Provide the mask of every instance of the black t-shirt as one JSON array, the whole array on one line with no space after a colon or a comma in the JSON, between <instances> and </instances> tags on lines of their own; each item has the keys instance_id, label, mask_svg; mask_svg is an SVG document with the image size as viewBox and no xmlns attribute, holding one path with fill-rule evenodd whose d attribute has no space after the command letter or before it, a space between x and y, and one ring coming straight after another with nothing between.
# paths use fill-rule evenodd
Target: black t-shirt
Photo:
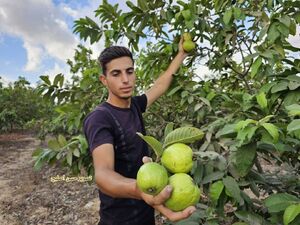
<instances>
[{"instance_id":1,"label":"black t-shirt","mask_svg":"<svg viewBox=\"0 0 300 225\"><path fill-rule=\"evenodd\" d=\"M147 144L135 133L138 132L145 134L145 130L142 118L142 113L146 111L147 100L146 95L133 97L131 100L131 104L130 108L122 108L116 107L106 102L103 103L99 106L85 118L84 125L84 132L88 141L90 152L102 144L108 143L113 144L115 156L115 171L124 176L130 178L136 178L137 172L142 164L142 158L149 155ZM99 189L100 205L100 224L107 225L154 225L154 209L141 200L125 198L114 198L102 193Z\"/></svg>"}]
</instances>

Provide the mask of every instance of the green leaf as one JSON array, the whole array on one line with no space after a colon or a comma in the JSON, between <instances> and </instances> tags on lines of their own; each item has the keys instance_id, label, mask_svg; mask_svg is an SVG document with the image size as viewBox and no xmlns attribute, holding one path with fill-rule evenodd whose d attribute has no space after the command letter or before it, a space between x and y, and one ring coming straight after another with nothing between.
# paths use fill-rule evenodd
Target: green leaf
<instances>
[{"instance_id":1,"label":"green leaf","mask_svg":"<svg viewBox=\"0 0 300 225\"><path fill-rule=\"evenodd\" d=\"M232 9L231 8L227 10L226 10L224 14L223 19L224 22L227 26L229 24L232 16Z\"/></svg>"},{"instance_id":2,"label":"green leaf","mask_svg":"<svg viewBox=\"0 0 300 225\"><path fill-rule=\"evenodd\" d=\"M42 167L44 162L40 157L35 163L34 165L34 169L37 171L41 170Z\"/></svg>"},{"instance_id":3,"label":"green leaf","mask_svg":"<svg viewBox=\"0 0 300 225\"><path fill-rule=\"evenodd\" d=\"M222 181L221 180L216 182L215 182L211 184L209 191L209 193L210 199L215 203L213 204L217 204L217 202L224 188L224 185Z\"/></svg>"},{"instance_id":4,"label":"green leaf","mask_svg":"<svg viewBox=\"0 0 300 225\"><path fill-rule=\"evenodd\" d=\"M285 209L283 217L284 225L287 225L295 219L300 213L300 204L295 204L297 205L291 205L289 206Z\"/></svg>"},{"instance_id":5,"label":"green leaf","mask_svg":"<svg viewBox=\"0 0 300 225\"><path fill-rule=\"evenodd\" d=\"M173 132L174 127L174 123L173 122L169 122L166 126L164 132L164 139L172 130Z\"/></svg>"},{"instance_id":6,"label":"green leaf","mask_svg":"<svg viewBox=\"0 0 300 225\"><path fill-rule=\"evenodd\" d=\"M147 3L147 1L142 0L138 0L138 6L144 11L148 11L149 9Z\"/></svg>"},{"instance_id":7,"label":"green leaf","mask_svg":"<svg viewBox=\"0 0 300 225\"><path fill-rule=\"evenodd\" d=\"M264 205L269 209L267 210L271 213L275 213L280 212L284 210L289 206L296 203L299 203L300 201L297 197L294 196L286 193L279 193L277 194L273 194L264 200Z\"/></svg>"},{"instance_id":8,"label":"green leaf","mask_svg":"<svg viewBox=\"0 0 300 225\"><path fill-rule=\"evenodd\" d=\"M288 112L289 115L292 116L298 116L296 115L300 116L300 105L298 104L293 104L286 107L286 108Z\"/></svg>"},{"instance_id":9,"label":"green leaf","mask_svg":"<svg viewBox=\"0 0 300 225\"><path fill-rule=\"evenodd\" d=\"M268 83L262 86L260 90L260 92L268 93L272 87L276 84L275 82L271 82L269 83Z\"/></svg>"},{"instance_id":10,"label":"green leaf","mask_svg":"<svg viewBox=\"0 0 300 225\"><path fill-rule=\"evenodd\" d=\"M289 91L285 98L284 99L284 106L292 105L293 104L300 101L300 91L295 90L293 91Z\"/></svg>"},{"instance_id":11,"label":"green leaf","mask_svg":"<svg viewBox=\"0 0 300 225\"><path fill-rule=\"evenodd\" d=\"M296 82L292 81L288 84L289 89L291 90L295 90L299 88L300 86L300 82Z\"/></svg>"},{"instance_id":12,"label":"green leaf","mask_svg":"<svg viewBox=\"0 0 300 225\"><path fill-rule=\"evenodd\" d=\"M200 100L204 103L210 108L211 108L211 105L209 100L203 97L199 97Z\"/></svg>"},{"instance_id":13,"label":"green leaf","mask_svg":"<svg viewBox=\"0 0 300 225\"><path fill-rule=\"evenodd\" d=\"M154 151L158 159L162 154L163 150L162 144L158 141L158 140L151 136L146 136L138 132L137 131L137 135L143 139Z\"/></svg>"},{"instance_id":14,"label":"green leaf","mask_svg":"<svg viewBox=\"0 0 300 225\"><path fill-rule=\"evenodd\" d=\"M241 9L236 7L233 8L234 12L234 18L238 20L243 18L243 13Z\"/></svg>"},{"instance_id":15,"label":"green leaf","mask_svg":"<svg viewBox=\"0 0 300 225\"><path fill-rule=\"evenodd\" d=\"M279 21L287 27L289 27L291 23L291 18L289 16L285 15L284 15L278 19Z\"/></svg>"},{"instance_id":16,"label":"green leaf","mask_svg":"<svg viewBox=\"0 0 300 225\"><path fill-rule=\"evenodd\" d=\"M291 75L285 78L287 79L287 80L296 82L300 83L300 76L295 75Z\"/></svg>"},{"instance_id":17,"label":"green leaf","mask_svg":"<svg viewBox=\"0 0 300 225\"><path fill-rule=\"evenodd\" d=\"M68 166L72 166L72 163L73 153L71 149L67 152L67 163L70 165Z\"/></svg>"},{"instance_id":18,"label":"green leaf","mask_svg":"<svg viewBox=\"0 0 300 225\"><path fill-rule=\"evenodd\" d=\"M279 53L282 58L285 58L285 51L283 47L281 46L283 45L276 44L274 47L275 50Z\"/></svg>"},{"instance_id":19,"label":"green leaf","mask_svg":"<svg viewBox=\"0 0 300 225\"><path fill-rule=\"evenodd\" d=\"M40 76L41 81L42 79L49 87L51 84L51 83L49 79L49 76L47 75L45 76Z\"/></svg>"},{"instance_id":20,"label":"green leaf","mask_svg":"<svg viewBox=\"0 0 300 225\"><path fill-rule=\"evenodd\" d=\"M251 212L243 211L237 211L233 213L240 219L251 225L268 225L269 223L263 219L264 218L259 215Z\"/></svg>"},{"instance_id":21,"label":"green leaf","mask_svg":"<svg viewBox=\"0 0 300 225\"><path fill-rule=\"evenodd\" d=\"M244 203L244 201L241 196L240 189L237 182L236 181L233 177L229 176L228 176L224 178L223 179L223 183L225 186L226 190L229 194L231 196L241 205L245 204Z\"/></svg>"},{"instance_id":22,"label":"green leaf","mask_svg":"<svg viewBox=\"0 0 300 225\"><path fill-rule=\"evenodd\" d=\"M257 95L256 96L257 101L261 108L263 109L267 108L268 104L265 93L263 92L262 92Z\"/></svg>"},{"instance_id":23,"label":"green leaf","mask_svg":"<svg viewBox=\"0 0 300 225\"><path fill-rule=\"evenodd\" d=\"M54 79L53 84L53 85L58 86L58 83L61 88L62 85L63 75L61 74L57 74Z\"/></svg>"},{"instance_id":24,"label":"green leaf","mask_svg":"<svg viewBox=\"0 0 300 225\"><path fill-rule=\"evenodd\" d=\"M88 148L88 143L84 135L78 135L77 137L80 143L80 149L82 154L85 154L87 152Z\"/></svg>"},{"instance_id":25,"label":"green leaf","mask_svg":"<svg viewBox=\"0 0 300 225\"><path fill-rule=\"evenodd\" d=\"M60 134L58 137L58 141L59 145L61 148L67 145L67 142L65 137L64 136Z\"/></svg>"},{"instance_id":26,"label":"green leaf","mask_svg":"<svg viewBox=\"0 0 300 225\"><path fill-rule=\"evenodd\" d=\"M300 119L296 119L294 120L290 123L289 124L287 127L287 131L290 133L292 132L300 129Z\"/></svg>"},{"instance_id":27,"label":"green leaf","mask_svg":"<svg viewBox=\"0 0 300 225\"><path fill-rule=\"evenodd\" d=\"M250 225L248 223L240 222L235 222L235 223L231 225Z\"/></svg>"},{"instance_id":28,"label":"green leaf","mask_svg":"<svg viewBox=\"0 0 300 225\"><path fill-rule=\"evenodd\" d=\"M43 150L42 148L38 148L32 153L32 157L35 158L39 156L40 155L42 155L40 154L44 151Z\"/></svg>"},{"instance_id":29,"label":"green leaf","mask_svg":"<svg viewBox=\"0 0 300 225\"><path fill-rule=\"evenodd\" d=\"M245 145L238 148L234 151L231 151L229 158L235 170L235 173L240 177L245 177L248 173L252 167L254 163L256 156L256 145L254 144L247 144L249 145Z\"/></svg>"},{"instance_id":30,"label":"green leaf","mask_svg":"<svg viewBox=\"0 0 300 225\"><path fill-rule=\"evenodd\" d=\"M256 126L249 126L247 127L242 130L238 131L238 135L237 135L236 139L240 141L240 145L249 143L250 142L258 127Z\"/></svg>"},{"instance_id":31,"label":"green leaf","mask_svg":"<svg viewBox=\"0 0 300 225\"><path fill-rule=\"evenodd\" d=\"M271 93L275 93L280 91L287 90L288 88L288 83L286 81L282 81L278 83L273 86L271 90Z\"/></svg>"},{"instance_id":32,"label":"green leaf","mask_svg":"<svg viewBox=\"0 0 300 225\"><path fill-rule=\"evenodd\" d=\"M290 33L289 27L288 27L284 24L283 23L279 23L277 27L278 31L280 31L280 32L284 37L288 37Z\"/></svg>"},{"instance_id":33,"label":"green leaf","mask_svg":"<svg viewBox=\"0 0 300 225\"><path fill-rule=\"evenodd\" d=\"M235 126L236 128L236 124L226 124L223 128L216 133L216 138L218 138L222 136L226 136L227 135L236 133Z\"/></svg>"},{"instance_id":34,"label":"green leaf","mask_svg":"<svg viewBox=\"0 0 300 225\"><path fill-rule=\"evenodd\" d=\"M174 130L167 135L164 142L164 147L166 147L172 144L177 143L192 143L194 142L202 139L204 135L204 132L197 128L193 127L181 127Z\"/></svg>"},{"instance_id":35,"label":"green leaf","mask_svg":"<svg viewBox=\"0 0 300 225\"><path fill-rule=\"evenodd\" d=\"M191 19L191 15L192 17L191 12L188 8L187 10L183 10L182 13L183 16L186 21L192 20Z\"/></svg>"},{"instance_id":36,"label":"green leaf","mask_svg":"<svg viewBox=\"0 0 300 225\"><path fill-rule=\"evenodd\" d=\"M257 123L258 122L252 119L247 119L245 120L239 121L235 126L235 130L238 131L245 129L249 124L254 124L256 125Z\"/></svg>"},{"instance_id":37,"label":"green leaf","mask_svg":"<svg viewBox=\"0 0 300 225\"><path fill-rule=\"evenodd\" d=\"M205 176L201 182L201 184L206 184L211 182L217 180L221 179L224 175L224 172L220 171L215 171L217 172L213 172Z\"/></svg>"},{"instance_id":38,"label":"green leaf","mask_svg":"<svg viewBox=\"0 0 300 225\"><path fill-rule=\"evenodd\" d=\"M61 147L59 143L56 139L50 139L48 142L48 147L53 150L57 151L61 149Z\"/></svg>"},{"instance_id":39,"label":"green leaf","mask_svg":"<svg viewBox=\"0 0 300 225\"><path fill-rule=\"evenodd\" d=\"M174 94L183 87L179 86L178 86L169 91L167 95L168 97Z\"/></svg>"},{"instance_id":40,"label":"green leaf","mask_svg":"<svg viewBox=\"0 0 300 225\"><path fill-rule=\"evenodd\" d=\"M75 148L73 152L73 155L77 157L80 157L80 153L78 149L79 148Z\"/></svg>"},{"instance_id":41,"label":"green leaf","mask_svg":"<svg viewBox=\"0 0 300 225\"><path fill-rule=\"evenodd\" d=\"M279 134L278 129L274 124L268 123L263 123L262 125L268 132L273 138L275 142L277 142L279 137Z\"/></svg>"},{"instance_id":42,"label":"green leaf","mask_svg":"<svg viewBox=\"0 0 300 225\"><path fill-rule=\"evenodd\" d=\"M270 25L267 36L268 40L272 43L274 43L279 36L280 38L280 33L277 28L277 27L279 23L278 22L274 22Z\"/></svg>"},{"instance_id":43,"label":"green leaf","mask_svg":"<svg viewBox=\"0 0 300 225\"><path fill-rule=\"evenodd\" d=\"M210 101L216 96L216 93L213 91L211 91L207 94L206 98L209 102Z\"/></svg>"},{"instance_id":44,"label":"green leaf","mask_svg":"<svg viewBox=\"0 0 300 225\"><path fill-rule=\"evenodd\" d=\"M254 62L251 67L251 78L253 78L257 73L259 69L262 64L262 57L258 57Z\"/></svg>"},{"instance_id":45,"label":"green leaf","mask_svg":"<svg viewBox=\"0 0 300 225\"><path fill-rule=\"evenodd\" d=\"M203 103L197 103L194 107L194 112L198 111L203 105Z\"/></svg>"},{"instance_id":46,"label":"green leaf","mask_svg":"<svg viewBox=\"0 0 300 225\"><path fill-rule=\"evenodd\" d=\"M263 118L258 121L258 124L261 124L267 122L272 118L275 116L273 115L269 115Z\"/></svg>"}]
</instances>

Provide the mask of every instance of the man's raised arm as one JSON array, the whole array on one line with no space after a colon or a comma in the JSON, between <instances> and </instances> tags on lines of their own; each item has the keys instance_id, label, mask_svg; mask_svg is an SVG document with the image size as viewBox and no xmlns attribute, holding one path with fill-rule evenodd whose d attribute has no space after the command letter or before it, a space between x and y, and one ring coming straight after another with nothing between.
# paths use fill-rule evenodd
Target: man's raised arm
<instances>
[{"instance_id":1,"label":"man's raised arm","mask_svg":"<svg viewBox=\"0 0 300 225\"><path fill-rule=\"evenodd\" d=\"M183 49L182 45L183 43L183 38L181 38L179 45L179 50L176 56L172 61L166 71L164 71L154 83L152 87L147 91L146 90L147 102L147 107L148 107L156 100L167 91L171 84L173 78L173 74L175 74L179 68L185 58L186 58L187 54Z\"/></svg>"}]
</instances>

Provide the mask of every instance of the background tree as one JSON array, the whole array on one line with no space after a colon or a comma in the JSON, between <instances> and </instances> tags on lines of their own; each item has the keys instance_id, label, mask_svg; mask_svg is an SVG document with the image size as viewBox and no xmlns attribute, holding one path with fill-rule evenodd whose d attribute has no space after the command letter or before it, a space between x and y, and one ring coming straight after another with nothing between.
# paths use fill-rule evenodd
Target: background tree
<instances>
[{"instance_id":1,"label":"background tree","mask_svg":"<svg viewBox=\"0 0 300 225\"><path fill-rule=\"evenodd\" d=\"M19 77L19 79L13 83L11 83L6 87L1 84L0 87L0 131L11 131L14 129L22 129L26 128L33 129L37 129L42 120L47 117L47 121L52 114L52 108L50 104L41 96L36 91L24 77Z\"/></svg>"},{"instance_id":2,"label":"background tree","mask_svg":"<svg viewBox=\"0 0 300 225\"><path fill-rule=\"evenodd\" d=\"M193 144L195 164L192 174L197 183L202 187L205 196L198 205L198 213L187 220L177 224L264 224L300 224L300 202L299 198L300 184L299 174L300 122L300 71L299 48L291 45L289 41L290 35L295 35L300 22L300 2L291 0L264 0L260 1L240 0L235 1L223 0L209 1L205 0L179 1L166 0L126 2L130 11L125 12L104 0L95 13L97 22L87 17L75 21L74 31L83 39L94 43L104 38L106 47L123 39L127 39L130 47L136 55L137 93L141 93L148 88L157 77L167 66L176 53L180 35L184 32L190 32L198 46L176 75L170 91L153 105L145 115L148 133L162 141L166 133L178 127L191 126L199 128L205 132L204 140ZM80 46L75 56L75 64L70 63L72 73L83 74L73 78L73 83L63 87L62 75L57 75L57 82L50 83L45 76L42 88L52 99L57 101L58 121L64 121L66 139L62 134L55 140L50 140L48 149L39 149L35 154L37 168L45 162L53 162L60 159L78 173L84 167L92 174L92 167L87 156L87 144L81 133L82 120L86 114L106 96L105 89L97 82L98 67L95 61L90 59L91 52ZM265 160L276 166L284 166L285 171L269 172L260 164ZM197 67L204 63L214 75L207 77L199 77ZM141 49L139 43L150 39L145 48Z\"/></svg>"}]
</instances>

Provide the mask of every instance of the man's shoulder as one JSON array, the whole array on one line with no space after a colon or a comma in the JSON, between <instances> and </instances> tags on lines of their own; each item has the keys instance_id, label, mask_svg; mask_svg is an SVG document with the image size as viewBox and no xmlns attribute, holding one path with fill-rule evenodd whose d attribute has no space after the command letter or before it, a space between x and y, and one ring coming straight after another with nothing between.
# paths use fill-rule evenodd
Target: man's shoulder
<instances>
[{"instance_id":1,"label":"man's shoulder","mask_svg":"<svg viewBox=\"0 0 300 225\"><path fill-rule=\"evenodd\" d=\"M89 113L86 116L84 120L84 124L85 123L92 121L94 122L99 120L108 121L109 119L109 110L110 110L105 104L101 104L96 107Z\"/></svg>"},{"instance_id":2,"label":"man's shoulder","mask_svg":"<svg viewBox=\"0 0 300 225\"><path fill-rule=\"evenodd\" d=\"M141 95L132 97L132 99L133 105L138 106L142 113L145 112L147 105L147 96L144 94Z\"/></svg>"}]
</instances>

